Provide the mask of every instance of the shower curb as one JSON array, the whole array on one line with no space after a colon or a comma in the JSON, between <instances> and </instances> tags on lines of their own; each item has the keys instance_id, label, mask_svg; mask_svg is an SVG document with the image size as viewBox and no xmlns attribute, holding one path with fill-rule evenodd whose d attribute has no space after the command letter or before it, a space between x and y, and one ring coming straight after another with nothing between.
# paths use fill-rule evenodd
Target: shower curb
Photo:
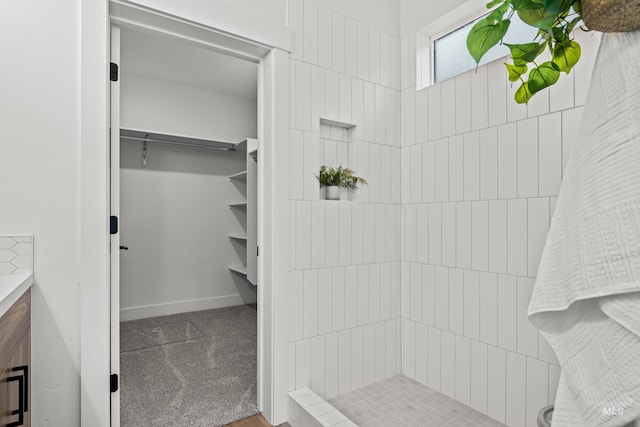
<instances>
[{"instance_id":1,"label":"shower curb","mask_svg":"<svg viewBox=\"0 0 640 427\"><path fill-rule=\"evenodd\" d=\"M310 389L306 387L288 392L289 400L289 418L288 423L293 427L358 427L358 426L325 400Z\"/></svg>"}]
</instances>

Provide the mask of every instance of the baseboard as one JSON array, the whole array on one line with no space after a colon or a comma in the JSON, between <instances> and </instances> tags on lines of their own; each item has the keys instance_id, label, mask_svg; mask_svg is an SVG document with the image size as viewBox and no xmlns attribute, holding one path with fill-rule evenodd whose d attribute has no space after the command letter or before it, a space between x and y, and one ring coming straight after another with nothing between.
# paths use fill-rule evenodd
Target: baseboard
<instances>
[{"instance_id":1,"label":"baseboard","mask_svg":"<svg viewBox=\"0 0 640 427\"><path fill-rule=\"evenodd\" d=\"M212 309L252 303L257 301L253 298L237 294L233 295L192 300L181 301L159 304L143 306L123 308L120 309L120 321L126 321L159 316Z\"/></svg>"}]
</instances>

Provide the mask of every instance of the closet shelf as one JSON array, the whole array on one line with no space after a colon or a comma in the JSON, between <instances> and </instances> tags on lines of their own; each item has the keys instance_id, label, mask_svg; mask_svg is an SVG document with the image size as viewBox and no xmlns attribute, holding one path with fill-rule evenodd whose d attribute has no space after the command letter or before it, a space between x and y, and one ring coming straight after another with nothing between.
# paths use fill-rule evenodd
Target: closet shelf
<instances>
[{"instance_id":1,"label":"closet shelf","mask_svg":"<svg viewBox=\"0 0 640 427\"><path fill-rule=\"evenodd\" d=\"M322 117L319 118L320 124L321 124L339 127L347 129L349 129L357 126L355 124L326 118Z\"/></svg>"},{"instance_id":2,"label":"closet shelf","mask_svg":"<svg viewBox=\"0 0 640 427\"><path fill-rule=\"evenodd\" d=\"M247 240L247 236L245 235L229 235L228 237L231 239L238 240L242 240L246 241Z\"/></svg>"},{"instance_id":3,"label":"closet shelf","mask_svg":"<svg viewBox=\"0 0 640 427\"><path fill-rule=\"evenodd\" d=\"M247 206L247 202L239 202L237 203L232 203L228 205L231 208L240 208L240 209L248 207Z\"/></svg>"},{"instance_id":4,"label":"closet shelf","mask_svg":"<svg viewBox=\"0 0 640 427\"><path fill-rule=\"evenodd\" d=\"M247 276L247 268L243 266L237 265L232 265L227 268L231 271L240 274L244 276Z\"/></svg>"},{"instance_id":5,"label":"closet shelf","mask_svg":"<svg viewBox=\"0 0 640 427\"><path fill-rule=\"evenodd\" d=\"M235 151L240 143L231 141L223 140L207 139L171 134L143 130L120 128L120 135L121 139L125 140L164 144L220 150L226 150Z\"/></svg>"},{"instance_id":6,"label":"closet shelf","mask_svg":"<svg viewBox=\"0 0 640 427\"><path fill-rule=\"evenodd\" d=\"M247 176L247 170L240 172L229 176L229 179L232 180L246 180Z\"/></svg>"}]
</instances>

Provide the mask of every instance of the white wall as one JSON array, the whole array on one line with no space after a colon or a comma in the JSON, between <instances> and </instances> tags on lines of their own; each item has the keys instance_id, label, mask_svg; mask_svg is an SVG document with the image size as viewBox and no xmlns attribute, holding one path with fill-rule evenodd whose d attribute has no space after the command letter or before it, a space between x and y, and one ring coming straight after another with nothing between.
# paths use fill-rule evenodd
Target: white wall
<instances>
[{"instance_id":1,"label":"white wall","mask_svg":"<svg viewBox=\"0 0 640 427\"><path fill-rule=\"evenodd\" d=\"M228 234L246 234L243 224L246 216L244 211L229 209L228 203L244 201L246 186L229 181L228 176L246 169L246 153L241 150L235 152L166 146L150 143L147 152L147 167L142 167L142 143L123 140L121 144L121 244L128 246L130 250L121 252L121 310L122 320L256 302L255 286L228 270L228 266L242 264L246 257L246 246L228 238ZM193 136L237 140L256 136L257 118L255 101L123 73L121 91L121 122L123 127Z\"/></svg>"},{"instance_id":2,"label":"white wall","mask_svg":"<svg viewBox=\"0 0 640 427\"><path fill-rule=\"evenodd\" d=\"M5 66L0 68L0 127L3 131L0 146L0 234L35 234L35 282L32 292L32 426L79 426L80 377L79 342L79 299L80 295L79 272L80 259L79 212L80 95L79 91L80 71L80 1L64 0L59 2L1 2L0 7L2 22L0 29L0 55Z\"/></svg>"},{"instance_id":3,"label":"white wall","mask_svg":"<svg viewBox=\"0 0 640 427\"><path fill-rule=\"evenodd\" d=\"M469 0L449 0L445 2L437 0L400 0L400 36L403 37L418 30L464 3L471 1ZM484 0L470 0L476 2L481 7L488 2Z\"/></svg>"},{"instance_id":4,"label":"white wall","mask_svg":"<svg viewBox=\"0 0 640 427\"><path fill-rule=\"evenodd\" d=\"M512 97L517 87L508 82L503 61L499 60L418 91L415 87L415 70L410 69L414 34L403 39L403 137L402 160L403 243L402 285L403 351L403 373L512 427L535 427L537 411L548 404L553 404L560 370L553 351L528 320L526 313L540 258L559 190L563 168L575 139L584 104L599 40L598 34L578 32L575 37L582 45L582 59L569 76L563 75L557 85L534 96L528 106L517 105Z\"/></svg>"},{"instance_id":5,"label":"white wall","mask_svg":"<svg viewBox=\"0 0 640 427\"><path fill-rule=\"evenodd\" d=\"M289 294L290 320L289 356L291 371L289 377L289 390L308 386L321 396L330 398L400 372L400 148L400 74L399 39L361 21L361 13L350 17L310 0L289 1L289 21L294 31L294 50L290 62L290 187L291 249ZM323 162L350 166L371 184L361 188L346 201L319 201L319 186L314 176ZM327 132L318 125L320 115L357 124L346 143L341 131Z\"/></svg>"}]
</instances>

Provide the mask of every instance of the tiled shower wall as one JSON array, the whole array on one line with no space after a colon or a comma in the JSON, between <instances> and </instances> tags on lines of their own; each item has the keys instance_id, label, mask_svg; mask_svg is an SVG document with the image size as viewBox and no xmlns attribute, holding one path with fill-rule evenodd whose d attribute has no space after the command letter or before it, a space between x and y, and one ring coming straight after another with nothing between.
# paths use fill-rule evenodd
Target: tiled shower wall
<instances>
[{"instance_id":1,"label":"tiled shower wall","mask_svg":"<svg viewBox=\"0 0 640 427\"><path fill-rule=\"evenodd\" d=\"M289 4L289 25L294 31L294 50L290 60L290 218L291 222L290 299L289 390L309 386L322 397L329 398L401 372L400 274L401 266L400 113L400 40L309 0L291 0ZM370 184L343 196L341 201L320 201L318 183L315 177L321 165L351 167ZM320 125L320 117L356 124L351 131Z\"/></svg>"},{"instance_id":2,"label":"tiled shower wall","mask_svg":"<svg viewBox=\"0 0 640 427\"><path fill-rule=\"evenodd\" d=\"M563 76L555 87L536 95L527 107L513 102L514 87L508 82L502 61L497 61L419 91L415 87L415 34L402 39L402 204L403 208L402 317L402 373L513 427L535 426L537 412L541 407L553 403L560 370L554 353L539 333L528 321L526 313L540 258L559 190L563 168L575 139L599 41L598 35L576 32L583 49L581 62L569 76Z\"/></svg>"}]
</instances>

